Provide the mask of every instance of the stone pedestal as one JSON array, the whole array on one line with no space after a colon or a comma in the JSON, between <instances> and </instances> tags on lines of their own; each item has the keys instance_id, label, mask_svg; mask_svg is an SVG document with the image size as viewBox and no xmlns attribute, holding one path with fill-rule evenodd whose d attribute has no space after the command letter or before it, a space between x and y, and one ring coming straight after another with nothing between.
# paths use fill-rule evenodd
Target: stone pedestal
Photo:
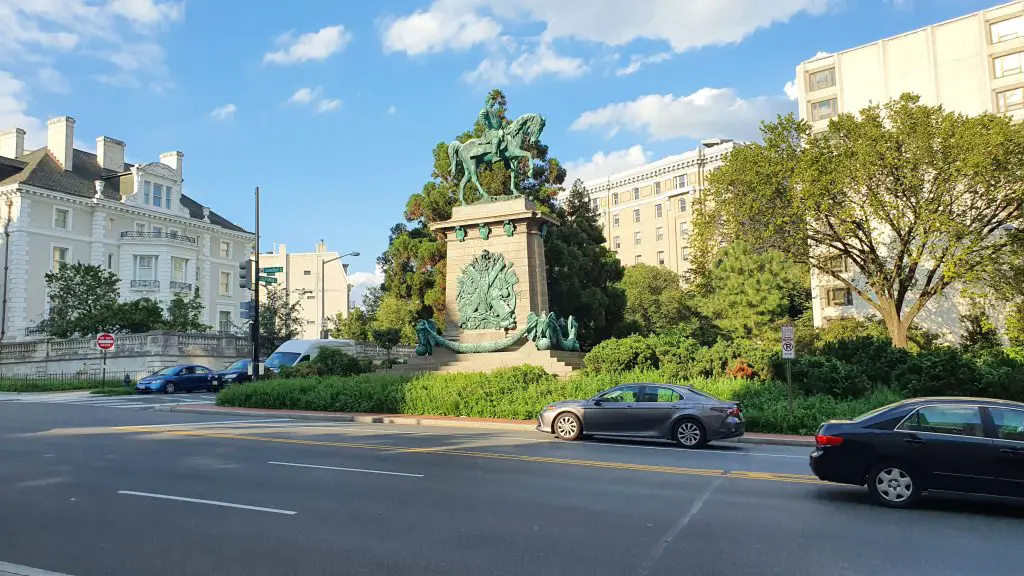
<instances>
[{"instance_id":1,"label":"stone pedestal","mask_svg":"<svg viewBox=\"0 0 1024 576\"><path fill-rule=\"evenodd\" d=\"M444 334L447 339L468 343L496 341L506 337L507 331L502 329L462 330L457 302L458 279L464 268L486 250L493 254L501 254L519 277L515 287L515 317L517 329L525 328L528 314L532 311L539 314L549 310L543 234L547 228L559 224L557 219L539 212L536 206L523 197L454 207L451 220L432 224L432 229L443 233L447 242L446 285L446 328Z\"/></svg>"}]
</instances>

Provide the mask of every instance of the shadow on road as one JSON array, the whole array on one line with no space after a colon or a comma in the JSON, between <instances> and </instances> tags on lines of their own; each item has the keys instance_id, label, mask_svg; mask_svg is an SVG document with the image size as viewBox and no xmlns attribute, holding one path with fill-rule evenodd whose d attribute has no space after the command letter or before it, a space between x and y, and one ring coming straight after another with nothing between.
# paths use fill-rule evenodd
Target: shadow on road
<instances>
[{"instance_id":1,"label":"shadow on road","mask_svg":"<svg viewBox=\"0 0 1024 576\"><path fill-rule=\"evenodd\" d=\"M1024 519L1024 500L997 497L969 495L941 492L931 492L924 497L916 508L908 510L893 510L894 513L913 515L925 512L936 513L967 514L1014 519ZM849 506L883 508L873 501L866 489L849 486L836 485L834 486L824 486L814 492L812 497L824 503L840 506Z\"/></svg>"}]
</instances>

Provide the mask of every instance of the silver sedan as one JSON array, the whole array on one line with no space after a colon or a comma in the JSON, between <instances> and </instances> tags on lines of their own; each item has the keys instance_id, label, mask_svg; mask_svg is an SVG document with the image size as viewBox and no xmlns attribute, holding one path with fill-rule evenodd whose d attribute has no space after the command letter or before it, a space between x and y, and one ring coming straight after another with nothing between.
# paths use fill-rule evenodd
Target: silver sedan
<instances>
[{"instance_id":1,"label":"silver sedan","mask_svg":"<svg viewBox=\"0 0 1024 576\"><path fill-rule=\"evenodd\" d=\"M689 387L652 383L632 383L618 386L586 400L570 400L553 403L543 408L539 416L537 430L553 434L560 439L573 440L585 435L662 439L672 440L687 448L701 447L710 441L739 437L746 431L741 409L737 403L723 401Z\"/></svg>"}]
</instances>

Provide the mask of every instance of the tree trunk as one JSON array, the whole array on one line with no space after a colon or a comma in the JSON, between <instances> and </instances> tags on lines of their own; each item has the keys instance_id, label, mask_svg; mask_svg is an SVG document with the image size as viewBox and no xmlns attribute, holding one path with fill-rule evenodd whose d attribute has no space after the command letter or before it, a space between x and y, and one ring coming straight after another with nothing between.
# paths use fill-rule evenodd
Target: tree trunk
<instances>
[{"instance_id":1,"label":"tree trunk","mask_svg":"<svg viewBox=\"0 0 1024 576\"><path fill-rule=\"evenodd\" d=\"M899 312L890 304L886 307L886 311L883 315L883 319L890 335L893 347L900 348L907 348L908 344L908 326L904 321Z\"/></svg>"}]
</instances>

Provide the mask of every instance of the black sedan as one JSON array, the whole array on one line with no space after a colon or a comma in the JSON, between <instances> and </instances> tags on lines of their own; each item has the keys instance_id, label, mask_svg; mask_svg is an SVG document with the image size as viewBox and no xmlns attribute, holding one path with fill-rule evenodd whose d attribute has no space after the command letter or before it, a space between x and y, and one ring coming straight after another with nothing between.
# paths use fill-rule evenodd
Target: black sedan
<instances>
[{"instance_id":1,"label":"black sedan","mask_svg":"<svg viewBox=\"0 0 1024 576\"><path fill-rule=\"evenodd\" d=\"M865 485L876 500L886 506L900 508L912 506L927 490L1024 497L1024 404L1010 401L972 398L917 398L883 407L849 421L831 421L822 425L816 435L816 448L810 458L811 470L822 480L855 485Z\"/></svg>"},{"instance_id":2,"label":"black sedan","mask_svg":"<svg viewBox=\"0 0 1024 576\"><path fill-rule=\"evenodd\" d=\"M242 359L236 361L223 370L217 372L215 376L218 382L223 386L238 383L242 383L251 381L250 367L251 363L251 359Z\"/></svg>"},{"instance_id":3,"label":"black sedan","mask_svg":"<svg viewBox=\"0 0 1024 576\"><path fill-rule=\"evenodd\" d=\"M167 394L172 394L178 391L189 391L200 390L213 391L220 388L212 370L205 366L184 364L165 368L149 376L140 379L136 385L136 393L161 392Z\"/></svg>"}]
</instances>

